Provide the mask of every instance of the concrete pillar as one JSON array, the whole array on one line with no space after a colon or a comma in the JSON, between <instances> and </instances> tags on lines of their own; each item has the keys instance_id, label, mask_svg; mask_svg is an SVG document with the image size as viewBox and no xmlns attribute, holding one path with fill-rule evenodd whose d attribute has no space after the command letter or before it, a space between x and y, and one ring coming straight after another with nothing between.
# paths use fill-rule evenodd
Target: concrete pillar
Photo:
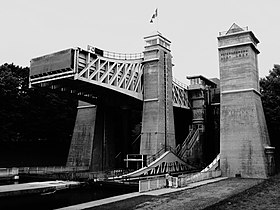
<instances>
[{"instance_id":1,"label":"concrete pillar","mask_svg":"<svg viewBox=\"0 0 280 210\"><path fill-rule=\"evenodd\" d=\"M141 135L140 154L147 155L152 155L158 152L163 147L166 145L175 148L175 141L174 118L173 110L172 89L172 64L170 50L170 41L165 38L158 32L150 36L145 37L146 44L144 52L144 71L143 75L144 83L144 100L143 104L142 127Z\"/></svg>"},{"instance_id":2,"label":"concrete pillar","mask_svg":"<svg viewBox=\"0 0 280 210\"><path fill-rule=\"evenodd\" d=\"M96 115L96 106L82 101L79 101L78 108L75 125L72 138L67 161L67 166L90 166L92 158L92 152L94 135Z\"/></svg>"},{"instance_id":3,"label":"concrete pillar","mask_svg":"<svg viewBox=\"0 0 280 210\"><path fill-rule=\"evenodd\" d=\"M118 131L116 127L119 123L116 115L117 113L115 107L108 107L104 105L98 107L96 117L96 124L94 138L93 143L92 162L90 168L91 171L99 171L110 170L114 169L115 165L116 146L116 142L119 142L119 138Z\"/></svg>"},{"instance_id":4,"label":"concrete pillar","mask_svg":"<svg viewBox=\"0 0 280 210\"><path fill-rule=\"evenodd\" d=\"M257 48L258 40L253 33L246 28L241 28L234 23L227 32L221 33L218 38L218 42L220 74L221 99L220 124L220 155L221 153L220 165L223 176L234 177L260 178L264 178L268 177L267 162L264 148L270 144L259 90L258 63L257 56L259 52Z\"/></svg>"}]
</instances>

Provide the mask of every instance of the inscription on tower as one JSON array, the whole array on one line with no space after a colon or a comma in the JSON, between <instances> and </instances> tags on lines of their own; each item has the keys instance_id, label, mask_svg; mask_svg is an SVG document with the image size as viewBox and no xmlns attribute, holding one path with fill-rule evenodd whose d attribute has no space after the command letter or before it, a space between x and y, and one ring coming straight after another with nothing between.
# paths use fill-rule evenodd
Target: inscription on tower
<instances>
[{"instance_id":1,"label":"inscription on tower","mask_svg":"<svg viewBox=\"0 0 280 210\"><path fill-rule=\"evenodd\" d=\"M270 144L264 115L259 90L259 85L257 55L259 52L257 48L258 39L254 35L248 28L244 29L234 23L227 32L218 36L218 42L220 74L221 102L220 107L221 111L220 120L220 165L223 176L232 177L238 176L252 178L266 178L268 174L267 161L264 148Z\"/></svg>"}]
</instances>

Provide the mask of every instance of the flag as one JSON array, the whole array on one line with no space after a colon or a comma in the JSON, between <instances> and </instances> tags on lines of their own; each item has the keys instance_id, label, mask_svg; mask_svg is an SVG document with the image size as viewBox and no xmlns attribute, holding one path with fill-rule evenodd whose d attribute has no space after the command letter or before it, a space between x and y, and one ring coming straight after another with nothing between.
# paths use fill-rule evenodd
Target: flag
<instances>
[{"instance_id":1,"label":"flag","mask_svg":"<svg viewBox=\"0 0 280 210\"><path fill-rule=\"evenodd\" d=\"M150 23L153 23L156 18L157 18L158 14L158 10L157 7L153 15L152 16L151 21L150 19Z\"/></svg>"}]
</instances>

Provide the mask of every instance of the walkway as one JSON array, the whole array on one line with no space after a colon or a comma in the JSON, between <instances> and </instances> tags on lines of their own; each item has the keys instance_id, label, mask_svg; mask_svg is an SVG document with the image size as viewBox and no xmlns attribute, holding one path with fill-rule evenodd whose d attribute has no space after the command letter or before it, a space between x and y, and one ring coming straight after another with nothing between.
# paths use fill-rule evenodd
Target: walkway
<instances>
[{"instance_id":1,"label":"walkway","mask_svg":"<svg viewBox=\"0 0 280 210\"><path fill-rule=\"evenodd\" d=\"M0 197L9 196L19 195L37 193L45 193L52 192L56 190L63 189L75 186L80 185L80 182L68 181L46 181L44 182L35 182L19 184L7 185L0 186Z\"/></svg>"},{"instance_id":2,"label":"walkway","mask_svg":"<svg viewBox=\"0 0 280 210\"><path fill-rule=\"evenodd\" d=\"M166 188L144 193L132 193L123 195L90 202L68 207L62 208L63 210L86 209L112 209L116 208L121 209L160 209L158 210L171 209L201 209L225 199L234 194L236 194L262 182L264 180L256 179L238 179L217 178L190 184L186 187L182 188Z\"/></svg>"}]
</instances>

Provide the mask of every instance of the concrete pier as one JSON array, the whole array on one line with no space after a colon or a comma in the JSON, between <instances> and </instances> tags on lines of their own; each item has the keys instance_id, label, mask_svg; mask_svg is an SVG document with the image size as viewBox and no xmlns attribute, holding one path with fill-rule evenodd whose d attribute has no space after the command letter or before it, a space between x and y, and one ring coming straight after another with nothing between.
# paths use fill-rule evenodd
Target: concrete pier
<instances>
[{"instance_id":1,"label":"concrete pier","mask_svg":"<svg viewBox=\"0 0 280 210\"><path fill-rule=\"evenodd\" d=\"M259 90L258 63L257 56L259 52L257 48L258 40L255 36L252 31L248 31L248 28L241 28L234 23L229 30L218 37L219 48L220 80L221 91L220 134L220 140L221 168L223 176L234 177L261 178L267 178L268 174L267 160L265 154L265 149L270 143Z\"/></svg>"},{"instance_id":2,"label":"concrete pier","mask_svg":"<svg viewBox=\"0 0 280 210\"><path fill-rule=\"evenodd\" d=\"M173 111L172 94L172 65L170 49L170 41L165 38L158 32L144 38L147 45L145 46L144 55L144 69L143 73L144 77L144 96L143 105L142 126L141 137L140 154L149 156L156 153L165 145L175 148L176 143L175 140L174 115Z\"/></svg>"}]
</instances>

